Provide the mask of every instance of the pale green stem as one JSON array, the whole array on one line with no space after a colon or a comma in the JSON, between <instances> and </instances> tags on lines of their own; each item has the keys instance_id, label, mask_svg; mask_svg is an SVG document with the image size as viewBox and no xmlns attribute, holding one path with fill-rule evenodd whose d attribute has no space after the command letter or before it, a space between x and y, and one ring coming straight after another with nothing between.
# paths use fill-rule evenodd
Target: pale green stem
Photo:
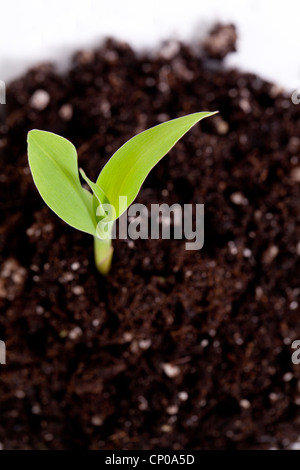
<instances>
[{"instance_id":1,"label":"pale green stem","mask_svg":"<svg viewBox=\"0 0 300 470\"><path fill-rule=\"evenodd\" d=\"M98 270L102 275L106 276L110 270L113 254L112 240L110 238L106 240L102 240L94 236L94 253L95 263Z\"/></svg>"}]
</instances>

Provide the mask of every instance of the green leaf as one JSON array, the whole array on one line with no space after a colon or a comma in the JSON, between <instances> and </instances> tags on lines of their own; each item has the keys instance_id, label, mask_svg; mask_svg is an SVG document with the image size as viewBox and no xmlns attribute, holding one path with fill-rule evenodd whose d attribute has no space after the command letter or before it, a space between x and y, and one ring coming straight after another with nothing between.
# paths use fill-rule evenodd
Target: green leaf
<instances>
[{"instance_id":1,"label":"green leaf","mask_svg":"<svg viewBox=\"0 0 300 470\"><path fill-rule=\"evenodd\" d=\"M83 169L79 169L80 173L82 177L85 181L92 191L97 201L94 205L95 215L98 208L98 215L100 216L104 216L105 212L103 208L103 204L109 204L109 202L105 194L99 186L88 178Z\"/></svg>"},{"instance_id":2,"label":"green leaf","mask_svg":"<svg viewBox=\"0 0 300 470\"><path fill-rule=\"evenodd\" d=\"M80 173L82 177L90 187L94 194L93 208L96 215L97 225L96 230L96 234L99 239L105 240L109 238L111 233L113 221L116 219L113 206L110 204L106 196L100 187L96 184L91 181L86 175L84 171L80 169Z\"/></svg>"},{"instance_id":3,"label":"green leaf","mask_svg":"<svg viewBox=\"0 0 300 470\"><path fill-rule=\"evenodd\" d=\"M96 183L106 195L110 203L115 207L116 213L116 217L119 217L135 199L146 177L151 170L170 150L183 135L193 126L202 119L216 113L214 112L200 112L181 117L161 124L147 130L137 135L125 143L111 158L104 167L99 176ZM124 196L123 200L119 205L119 196Z\"/></svg>"},{"instance_id":4,"label":"green leaf","mask_svg":"<svg viewBox=\"0 0 300 470\"><path fill-rule=\"evenodd\" d=\"M55 134L49 132L37 130L31 130L28 135L28 153L29 163L35 184L40 194L48 206L61 218L68 224L77 229L90 234L95 235L96 225L96 217L93 208L93 197L91 193L84 189L81 185L78 172L77 153L75 147L66 139Z\"/></svg>"}]
</instances>

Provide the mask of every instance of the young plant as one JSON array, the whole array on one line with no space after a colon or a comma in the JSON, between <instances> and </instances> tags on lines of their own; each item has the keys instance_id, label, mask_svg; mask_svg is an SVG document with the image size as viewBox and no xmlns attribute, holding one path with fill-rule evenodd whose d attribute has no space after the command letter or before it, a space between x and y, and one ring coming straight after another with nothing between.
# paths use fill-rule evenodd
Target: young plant
<instances>
[{"instance_id":1,"label":"young plant","mask_svg":"<svg viewBox=\"0 0 300 470\"><path fill-rule=\"evenodd\" d=\"M91 189L92 193L82 187L79 176L76 150L72 143L62 137L49 132L38 130L31 130L28 135L28 152L29 164L35 184L46 204L61 218L72 227L94 236L95 264L101 274L106 275L110 269L113 252L111 237L114 221L122 215L135 199L146 177L152 168L165 156L181 137L203 118L213 115L215 112L199 112L168 121L151 128L133 137L117 150L103 168L98 177L96 183L92 182L80 168L80 174Z\"/></svg>"}]
</instances>

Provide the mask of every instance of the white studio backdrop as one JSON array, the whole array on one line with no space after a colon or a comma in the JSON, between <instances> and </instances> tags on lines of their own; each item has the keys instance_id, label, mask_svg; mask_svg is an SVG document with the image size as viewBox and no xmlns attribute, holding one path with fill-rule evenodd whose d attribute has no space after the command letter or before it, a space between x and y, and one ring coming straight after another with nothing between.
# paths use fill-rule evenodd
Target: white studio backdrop
<instances>
[{"instance_id":1,"label":"white studio backdrop","mask_svg":"<svg viewBox=\"0 0 300 470\"><path fill-rule=\"evenodd\" d=\"M152 49L158 47L161 41L171 38L176 38L189 42L201 39L205 33L216 21L233 22L238 27L239 35L238 53L229 55L226 63L256 73L290 89L300 87L300 56L298 52L300 41L300 3L295 0L286 0L282 2L278 0L190 0L150 0L146 2L141 0L25 0L10 0L1 3L0 62L0 79L7 81L23 73L27 67L40 61L49 60L55 61L60 67L66 67L70 56L79 48L94 47L105 37L110 36L129 42L131 46L138 50Z\"/></svg>"}]
</instances>

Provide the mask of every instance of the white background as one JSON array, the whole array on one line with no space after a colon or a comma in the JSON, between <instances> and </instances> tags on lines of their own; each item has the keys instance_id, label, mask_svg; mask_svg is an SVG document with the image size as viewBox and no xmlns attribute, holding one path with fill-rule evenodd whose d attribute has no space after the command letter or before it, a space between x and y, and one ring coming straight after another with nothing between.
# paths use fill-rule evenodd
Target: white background
<instances>
[{"instance_id":1,"label":"white background","mask_svg":"<svg viewBox=\"0 0 300 470\"><path fill-rule=\"evenodd\" d=\"M7 80L20 74L30 65L42 60L54 60L62 66L66 66L71 53L78 48L96 46L100 40L109 35L127 41L138 50L150 49L158 46L162 40L173 37L189 41L200 39L208 28L217 20L234 22L238 26L240 39L238 53L230 56L227 60L228 65L237 65L243 69L255 72L288 88L297 88L300 84L300 2L296 0L223 0L98 0L13 0L1 1L0 56L0 79Z\"/></svg>"}]
</instances>

